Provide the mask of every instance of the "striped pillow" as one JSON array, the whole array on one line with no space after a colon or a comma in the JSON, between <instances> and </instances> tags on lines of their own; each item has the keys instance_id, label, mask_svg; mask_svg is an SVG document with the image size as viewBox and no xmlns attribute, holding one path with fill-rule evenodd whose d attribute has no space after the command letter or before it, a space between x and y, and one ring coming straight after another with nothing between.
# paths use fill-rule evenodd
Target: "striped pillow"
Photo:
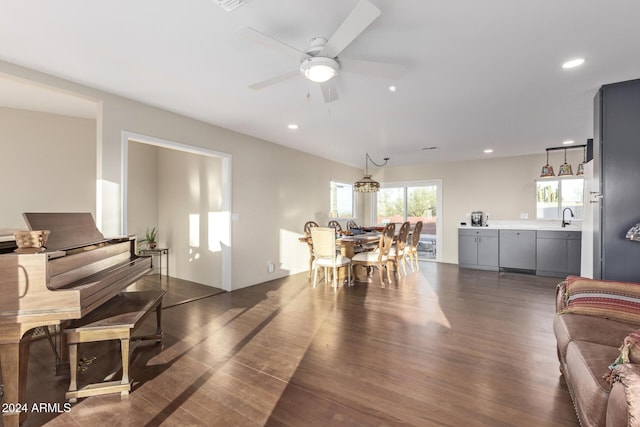
<instances>
[{"instance_id":1,"label":"striped pillow","mask_svg":"<svg viewBox=\"0 0 640 427\"><path fill-rule=\"evenodd\" d=\"M567 285L565 294L566 308L561 312L594 316L630 323L640 324L640 283L622 282L597 280L574 276L569 276L566 280Z\"/></svg>"}]
</instances>

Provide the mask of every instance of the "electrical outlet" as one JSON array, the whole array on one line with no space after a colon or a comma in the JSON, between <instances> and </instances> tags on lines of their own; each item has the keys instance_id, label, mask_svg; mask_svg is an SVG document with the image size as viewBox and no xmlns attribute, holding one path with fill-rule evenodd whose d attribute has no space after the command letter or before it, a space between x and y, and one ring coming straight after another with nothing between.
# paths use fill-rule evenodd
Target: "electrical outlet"
<instances>
[{"instance_id":1,"label":"electrical outlet","mask_svg":"<svg viewBox=\"0 0 640 427\"><path fill-rule=\"evenodd\" d=\"M271 262L273 261L268 261L267 265L268 273L273 273L275 270L275 263Z\"/></svg>"},{"instance_id":2,"label":"electrical outlet","mask_svg":"<svg viewBox=\"0 0 640 427\"><path fill-rule=\"evenodd\" d=\"M520 219L528 219L528 213L524 212L520 214Z\"/></svg>"}]
</instances>

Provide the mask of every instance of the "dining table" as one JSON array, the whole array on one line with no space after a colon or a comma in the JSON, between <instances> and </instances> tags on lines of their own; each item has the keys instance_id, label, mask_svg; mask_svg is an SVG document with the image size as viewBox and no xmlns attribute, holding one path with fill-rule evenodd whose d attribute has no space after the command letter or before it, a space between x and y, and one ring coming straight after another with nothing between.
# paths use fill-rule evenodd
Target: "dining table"
<instances>
[{"instance_id":1,"label":"dining table","mask_svg":"<svg viewBox=\"0 0 640 427\"><path fill-rule=\"evenodd\" d=\"M340 249L342 255L347 257L351 259L355 254L355 250L356 246L361 246L374 244L379 242L381 232L370 232L368 233L359 234L353 235L344 235L336 239L336 244Z\"/></svg>"},{"instance_id":2,"label":"dining table","mask_svg":"<svg viewBox=\"0 0 640 427\"><path fill-rule=\"evenodd\" d=\"M339 248L341 255L352 259L356 253L356 247L361 247L364 251L369 250L374 250L379 242L384 226L374 226L372 227L362 227L361 231L351 234L339 233L336 238L336 247ZM354 281L361 282L366 282L370 281L368 272L371 268L360 265L356 268L353 268L353 272L352 277ZM339 268L339 280L342 284L347 276L345 267ZM311 243L311 235L305 235L298 238L300 242ZM394 243L397 237L400 228L398 223L395 230ZM388 261L387 268L393 268L394 264ZM408 235L411 236L413 230L411 230Z\"/></svg>"},{"instance_id":3,"label":"dining table","mask_svg":"<svg viewBox=\"0 0 640 427\"><path fill-rule=\"evenodd\" d=\"M369 232L364 232L360 234L346 235L342 235L336 238L336 245L342 255L351 259L355 256L356 247L360 246L364 247L368 245L377 244L382 233L377 231L371 231ZM356 272L354 269L354 278L358 281L364 281L363 275L360 271ZM342 283L346 277L346 273L343 268L340 268L339 279ZM312 236L303 236L299 238L300 242L308 243Z\"/></svg>"}]
</instances>

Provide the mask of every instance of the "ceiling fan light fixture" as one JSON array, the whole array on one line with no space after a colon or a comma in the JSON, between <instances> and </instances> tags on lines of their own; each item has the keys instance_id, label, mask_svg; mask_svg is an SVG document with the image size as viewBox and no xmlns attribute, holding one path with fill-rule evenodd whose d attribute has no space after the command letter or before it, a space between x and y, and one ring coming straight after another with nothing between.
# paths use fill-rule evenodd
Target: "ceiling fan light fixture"
<instances>
[{"instance_id":1,"label":"ceiling fan light fixture","mask_svg":"<svg viewBox=\"0 0 640 427\"><path fill-rule=\"evenodd\" d=\"M327 81L336 76L339 68L337 61L331 58L325 57L311 57L302 61L300 68L301 73L308 79L317 83L322 83Z\"/></svg>"}]
</instances>

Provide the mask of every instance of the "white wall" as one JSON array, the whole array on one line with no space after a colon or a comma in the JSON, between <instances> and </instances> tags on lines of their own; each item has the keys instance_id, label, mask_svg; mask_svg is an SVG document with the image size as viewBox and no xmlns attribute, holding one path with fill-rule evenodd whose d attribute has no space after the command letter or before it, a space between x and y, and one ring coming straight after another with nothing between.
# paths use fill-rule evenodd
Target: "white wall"
<instances>
[{"instance_id":1,"label":"white wall","mask_svg":"<svg viewBox=\"0 0 640 427\"><path fill-rule=\"evenodd\" d=\"M86 119L0 107L0 181L2 188L2 209L0 209L0 228L27 228L21 213L34 211L45 212L91 212L95 217L96 197L96 147L95 140L96 124L95 120Z\"/></svg>"},{"instance_id":2,"label":"white wall","mask_svg":"<svg viewBox=\"0 0 640 427\"><path fill-rule=\"evenodd\" d=\"M136 235L139 241L143 239L147 228L157 226L159 209L158 200L158 147L151 145L130 141L128 145L127 173L128 177L127 194L127 233Z\"/></svg>"},{"instance_id":3,"label":"white wall","mask_svg":"<svg viewBox=\"0 0 640 427\"><path fill-rule=\"evenodd\" d=\"M143 238L147 229L156 227L158 232L158 246L169 248L169 265L171 276L209 286L222 287L222 264L219 233L226 225L210 224L209 217L221 211L222 201L222 162L220 158L196 154L128 140L127 217L128 234L136 234L139 240ZM198 218L198 232L193 242L190 232L192 218Z\"/></svg>"},{"instance_id":4,"label":"white wall","mask_svg":"<svg viewBox=\"0 0 640 427\"><path fill-rule=\"evenodd\" d=\"M121 216L122 172L122 132L126 131L187 145L228 153L232 156L232 212L240 219L232 224L231 234L232 270L232 288L236 289L306 270L308 266L307 247L296 239L302 232L303 223L311 218L326 223L329 206L329 181L354 182L361 177L362 170L313 156L146 105L8 63L0 60L0 73L32 81L95 100L99 104L96 134L97 148L97 166L89 185L98 185L99 192L96 216L104 234L119 234L122 230ZM278 266L274 274L267 273L267 261L272 261Z\"/></svg>"},{"instance_id":5,"label":"white wall","mask_svg":"<svg viewBox=\"0 0 640 427\"><path fill-rule=\"evenodd\" d=\"M442 212L443 242L438 246L443 252L442 262L457 263L457 228L461 221L465 221L465 214L477 210L490 213L490 220L519 220L521 213L526 213L531 220L535 219L535 179L539 178L542 166L546 163L546 154L542 153L534 155L504 158L489 158L482 160L423 165L407 167L386 167L379 172L377 178L386 182L426 180L431 179L441 179L443 204ZM583 160L583 150L575 149L567 152L568 163L572 164L575 174L578 164ZM557 174L564 155L554 151L550 158L550 162Z\"/></svg>"},{"instance_id":6,"label":"white wall","mask_svg":"<svg viewBox=\"0 0 640 427\"><path fill-rule=\"evenodd\" d=\"M222 244L220 234L228 234L223 231L228 229L228 222L216 223L210 219L220 213L222 205L221 183L222 177L222 162L220 158L199 155L159 147L158 226L158 237L160 247L170 247L170 267L172 276L211 286L222 288Z\"/></svg>"}]
</instances>

